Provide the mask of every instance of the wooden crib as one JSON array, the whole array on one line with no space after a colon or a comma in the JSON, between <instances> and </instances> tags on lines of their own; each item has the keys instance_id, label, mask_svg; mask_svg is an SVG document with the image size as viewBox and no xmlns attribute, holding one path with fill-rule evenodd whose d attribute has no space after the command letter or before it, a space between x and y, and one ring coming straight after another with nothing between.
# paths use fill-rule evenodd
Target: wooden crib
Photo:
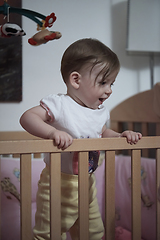
<instances>
[{"instance_id":1,"label":"wooden crib","mask_svg":"<svg viewBox=\"0 0 160 240\"><path fill-rule=\"evenodd\" d=\"M127 144L125 139L116 138L114 139L90 139L74 140L73 144L66 151L79 151L80 156L79 167L79 223L80 227L79 236L80 240L88 239L88 173L87 171L88 167L88 151L101 150L105 150L106 166L106 185L105 189L106 193L106 210L105 231L106 229L105 239L110 240L115 239L114 232L115 234L115 225L114 221L115 215L115 205L114 201L115 195L114 191L115 181L115 151L118 150L127 149L131 150L132 160L132 235L133 235L132 239L136 240L141 239L141 194L140 183L141 179L140 175L141 167L140 161L142 149L148 149L152 148L156 149L157 155L157 192L160 181L160 137L144 137L137 145L131 145ZM24 240L32 239L31 224L31 180L27 181L31 178L31 153L50 152L51 156L51 198L51 239L61 239L61 216L60 212L61 204L60 197L61 193L60 160L61 151L54 147L52 140L20 140L16 141L0 141L0 154L21 154L21 233L21 239ZM160 205L157 200L157 240L160 239L160 215Z\"/></svg>"},{"instance_id":2,"label":"wooden crib","mask_svg":"<svg viewBox=\"0 0 160 240\"><path fill-rule=\"evenodd\" d=\"M129 145L124 138L92 139L78 139L73 141L73 144L64 152L79 151L79 240L89 240L88 233L89 226L88 221L88 151L100 150L105 151L105 240L115 240L115 153L125 149L130 151L132 167L132 240L141 240L141 189L140 185L141 179L141 154L142 150L155 149L156 153L156 190L158 196L158 189L160 186L160 136L148 136L149 137L144 137L135 145ZM0 154L20 154L20 158L21 168L20 166L21 176L20 180L21 190L20 196L21 202L21 240L32 240L31 217L31 154L34 153L38 154L41 153L49 152L51 160L50 181L50 197L51 201L50 208L51 229L50 227L51 240L61 240L61 160L61 151L54 147L52 140L42 140L34 137L25 132L14 133L16 132L9 133L0 133ZM115 111L118 111L117 115L113 112L111 112L111 125L114 129L119 131L118 125L122 129L122 122L129 122L131 128L137 120L143 124L142 130L147 129L148 123L152 122L153 118L156 125L158 135L160 135L159 133L160 119L154 111L149 120L145 114L145 122L143 117L131 120L123 115L123 119L117 120L119 116L118 106ZM156 209L157 207L156 228L157 240L160 240L160 203L157 197ZM150 106L146 103L144 111ZM150 90L149 96L153 94L153 90ZM126 111L131 108L127 105L126 109ZM133 110L136 111L138 107ZM151 100L149 97L149 103Z\"/></svg>"}]
</instances>

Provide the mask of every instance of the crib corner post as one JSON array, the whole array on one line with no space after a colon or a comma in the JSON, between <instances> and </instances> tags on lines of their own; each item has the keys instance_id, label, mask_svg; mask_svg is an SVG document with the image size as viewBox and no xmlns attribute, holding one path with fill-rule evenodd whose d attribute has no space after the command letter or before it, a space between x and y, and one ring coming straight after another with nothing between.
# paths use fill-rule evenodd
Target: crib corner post
<instances>
[{"instance_id":1,"label":"crib corner post","mask_svg":"<svg viewBox=\"0 0 160 240\"><path fill-rule=\"evenodd\" d=\"M157 149L156 160L156 181L157 201L156 205L157 209L156 214L157 221L156 226L156 232L157 238L155 239L159 240L160 238L160 226L159 228L160 224L160 198L159 200L160 196L160 149Z\"/></svg>"},{"instance_id":2,"label":"crib corner post","mask_svg":"<svg viewBox=\"0 0 160 240\"><path fill-rule=\"evenodd\" d=\"M1 219L1 193L2 195L1 186L0 189L0 240L1 238L1 228L2 224ZM0 156L0 180L1 178L1 154Z\"/></svg>"}]
</instances>

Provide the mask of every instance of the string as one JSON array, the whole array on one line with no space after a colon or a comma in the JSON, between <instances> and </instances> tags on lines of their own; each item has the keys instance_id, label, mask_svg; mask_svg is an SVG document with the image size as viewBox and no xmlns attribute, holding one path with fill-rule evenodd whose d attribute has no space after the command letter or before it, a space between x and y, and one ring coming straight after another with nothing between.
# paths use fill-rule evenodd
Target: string
<instances>
[{"instance_id":1,"label":"string","mask_svg":"<svg viewBox=\"0 0 160 240\"><path fill-rule=\"evenodd\" d=\"M9 11L10 7L8 7L7 10L7 22L9 22Z\"/></svg>"}]
</instances>

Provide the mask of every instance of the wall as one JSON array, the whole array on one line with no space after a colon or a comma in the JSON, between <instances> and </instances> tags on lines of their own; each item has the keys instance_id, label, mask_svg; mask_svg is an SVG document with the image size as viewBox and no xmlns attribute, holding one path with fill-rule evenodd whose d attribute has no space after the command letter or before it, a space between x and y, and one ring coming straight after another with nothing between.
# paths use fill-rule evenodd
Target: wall
<instances>
[{"instance_id":1,"label":"wall","mask_svg":"<svg viewBox=\"0 0 160 240\"><path fill-rule=\"evenodd\" d=\"M129 25L128 30L128 34L127 49L130 51L139 51L156 52L160 52L160 30L159 26L160 20L160 1L158 0L154 0L154 5L152 0L145 0L145 4L144 5L144 0L129 0L129 5L128 3L129 10L128 21Z\"/></svg>"},{"instance_id":2,"label":"wall","mask_svg":"<svg viewBox=\"0 0 160 240\"><path fill-rule=\"evenodd\" d=\"M121 101L136 93L150 88L150 81L149 60L148 56L128 56L125 51L126 45L127 1L117 0L80 0L47 0L43 1L35 0L23 1L23 8L34 10L48 16L51 12L55 12L57 19L51 30L56 31L60 31L62 34L62 38L37 47L34 47L28 44L28 39L37 32L36 29L36 23L25 17L22 18L23 22L23 28L27 34L23 39L23 101L19 103L0 103L0 110L1 114L0 121L0 131L12 131L21 130L21 126L19 124L19 119L22 113L30 107L38 105L41 98L50 93L66 93L66 88L60 74L60 63L61 57L66 47L76 40L81 38L90 37L97 38L110 47L114 51L117 53L121 63L121 70L113 87L113 95L107 100L106 104L110 110ZM154 71L155 75L155 82L159 81L160 68L159 65L159 57L155 57L155 67Z\"/></svg>"}]
</instances>

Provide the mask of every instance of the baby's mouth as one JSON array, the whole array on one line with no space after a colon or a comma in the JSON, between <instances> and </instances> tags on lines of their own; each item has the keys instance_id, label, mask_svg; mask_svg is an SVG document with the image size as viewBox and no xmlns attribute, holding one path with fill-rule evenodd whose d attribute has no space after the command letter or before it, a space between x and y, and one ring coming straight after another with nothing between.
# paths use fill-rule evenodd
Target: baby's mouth
<instances>
[{"instance_id":1,"label":"baby's mouth","mask_svg":"<svg viewBox=\"0 0 160 240\"><path fill-rule=\"evenodd\" d=\"M109 96L107 95L103 98L99 98L99 100L101 103L101 104L107 99L108 99Z\"/></svg>"},{"instance_id":2,"label":"baby's mouth","mask_svg":"<svg viewBox=\"0 0 160 240\"><path fill-rule=\"evenodd\" d=\"M99 98L100 103L102 104L104 101L104 99L103 98Z\"/></svg>"}]
</instances>

